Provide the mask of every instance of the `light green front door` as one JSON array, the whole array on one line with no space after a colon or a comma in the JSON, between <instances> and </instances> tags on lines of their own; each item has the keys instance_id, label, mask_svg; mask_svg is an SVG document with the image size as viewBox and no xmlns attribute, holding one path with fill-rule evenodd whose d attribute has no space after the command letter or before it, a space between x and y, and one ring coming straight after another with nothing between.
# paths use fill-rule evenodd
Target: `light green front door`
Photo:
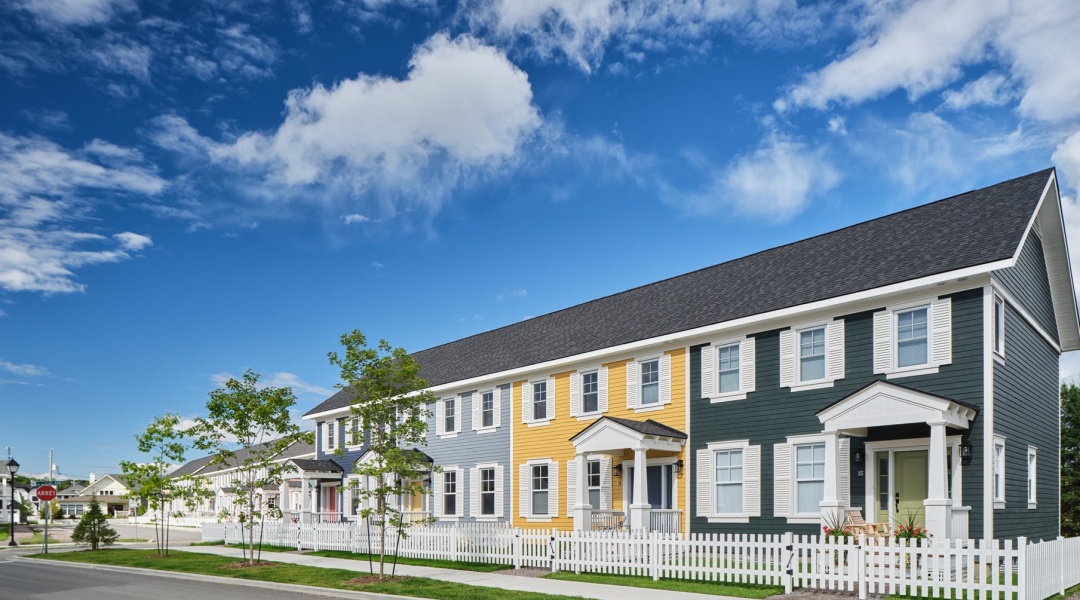
<instances>
[{"instance_id":1,"label":"light green front door","mask_svg":"<svg viewBox=\"0 0 1080 600\"><path fill-rule=\"evenodd\" d=\"M912 521L918 527L925 527L924 501L927 497L928 473L927 450L895 452L894 457L895 522L894 526L905 525Z\"/></svg>"}]
</instances>

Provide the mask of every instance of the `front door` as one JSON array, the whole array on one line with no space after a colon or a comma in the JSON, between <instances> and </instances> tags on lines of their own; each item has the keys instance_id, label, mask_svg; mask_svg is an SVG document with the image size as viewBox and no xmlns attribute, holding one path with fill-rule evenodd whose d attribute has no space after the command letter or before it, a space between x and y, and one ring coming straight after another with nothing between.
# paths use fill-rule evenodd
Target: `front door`
<instances>
[{"instance_id":1,"label":"front door","mask_svg":"<svg viewBox=\"0 0 1080 600\"><path fill-rule=\"evenodd\" d=\"M923 450L913 451L896 452L894 458L895 490L894 494L896 526L912 523L918 527L925 527L924 501L927 497L928 475L927 451Z\"/></svg>"},{"instance_id":2,"label":"front door","mask_svg":"<svg viewBox=\"0 0 1080 600\"><path fill-rule=\"evenodd\" d=\"M674 480L671 465L653 465L647 467L647 480L646 485L647 501L652 509L672 509L674 499ZM632 504L635 476L635 469L630 466L627 491L627 505Z\"/></svg>"}]
</instances>

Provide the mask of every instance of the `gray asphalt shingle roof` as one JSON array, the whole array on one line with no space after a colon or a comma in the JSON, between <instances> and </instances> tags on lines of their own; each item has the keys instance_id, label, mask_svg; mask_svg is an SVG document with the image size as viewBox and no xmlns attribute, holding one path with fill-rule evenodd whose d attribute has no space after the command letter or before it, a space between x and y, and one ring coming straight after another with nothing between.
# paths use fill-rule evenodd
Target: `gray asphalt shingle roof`
<instances>
[{"instance_id":1,"label":"gray asphalt shingle roof","mask_svg":"<svg viewBox=\"0 0 1080 600\"><path fill-rule=\"evenodd\" d=\"M658 422L651 419L644 421L612 417L608 416L604 416L587 426L570 439L572 440L586 431L596 426L606 420L613 422L645 435L653 435L678 439L688 439L687 434L683 432Z\"/></svg>"},{"instance_id":2,"label":"gray asphalt shingle roof","mask_svg":"<svg viewBox=\"0 0 1080 600\"><path fill-rule=\"evenodd\" d=\"M225 470L243 462L250 455L252 451L266 445L275 444L274 440L257 446L250 450L240 450L235 453L235 458L228 461L228 466L219 463L208 467L214 456L207 456L192 460L170 473L170 477L179 477L184 475L198 473L205 468L210 468L206 473L211 473ZM286 459L295 457L315 454L314 443L297 442L290 445L277 459Z\"/></svg>"},{"instance_id":3,"label":"gray asphalt shingle roof","mask_svg":"<svg viewBox=\"0 0 1080 600\"><path fill-rule=\"evenodd\" d=\"M983 188L629 290L414 353L424 378L433 386L553 360L610 347L854 293L914 279L1011 258L1019 245L1053 169L1048 169ZM349 406L349 393L343 389L310 411L308 415Z\"/></svg>"}]
</instances>

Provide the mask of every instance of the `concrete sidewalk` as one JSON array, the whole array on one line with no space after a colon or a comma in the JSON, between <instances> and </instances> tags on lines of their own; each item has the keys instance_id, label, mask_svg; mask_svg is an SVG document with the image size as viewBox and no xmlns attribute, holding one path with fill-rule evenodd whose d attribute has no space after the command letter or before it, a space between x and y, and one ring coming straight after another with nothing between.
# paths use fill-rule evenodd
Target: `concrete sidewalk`
<instances>
[{"instance_id":1,"label":"concrete sidewalk","mask_svg":"<svg viewBox=\"0 0 1080 600\"><path fill-rule=\"evenodd\" d=\"M566 581L501 574L497 572L488 573L398 564L396 574L478 586L589 598L600 600L655 600L659 598L678 600L737 600L733 597L612 585ZM333 568L368 573L368 564L365 560L339 559L280 552L264 552L262 558L266 560L322 568ZM242 558L242 550L217 546L176 547L177 550L238 558Z\"/></svg>"}]
</instances>

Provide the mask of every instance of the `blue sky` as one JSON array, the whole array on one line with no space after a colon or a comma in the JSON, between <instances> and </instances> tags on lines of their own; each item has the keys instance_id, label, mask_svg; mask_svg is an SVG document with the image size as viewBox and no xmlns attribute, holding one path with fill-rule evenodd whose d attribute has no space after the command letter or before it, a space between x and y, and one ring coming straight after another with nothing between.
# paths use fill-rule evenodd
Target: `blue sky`
<instances>
[{"instance_id":1,"label":"blue sky","mask_svg":"<svg viewBox=\"0 0 1080 600\"><path fill-rule=\"evenodd\" d=\"M65 474L115 471L120 460L136 458L133 435L164 410L195 417L222 378L252 368L272 384L294 386L301 414L331 393L338 376L325 359L341 334L354 328L416 350L1053 165L1059 168L1072 240L1080 239L1076 194L1080 179L1080 65L1080 4L1070 0L887 0L876 2L569 0L338 0L141 2L137 0L13 0L0 7L0 427L0 440L31 473L46 470L49 447ZM1080 361L1065 357L1063 376L1080 373Z\"/></svg>"}]
</instances>

